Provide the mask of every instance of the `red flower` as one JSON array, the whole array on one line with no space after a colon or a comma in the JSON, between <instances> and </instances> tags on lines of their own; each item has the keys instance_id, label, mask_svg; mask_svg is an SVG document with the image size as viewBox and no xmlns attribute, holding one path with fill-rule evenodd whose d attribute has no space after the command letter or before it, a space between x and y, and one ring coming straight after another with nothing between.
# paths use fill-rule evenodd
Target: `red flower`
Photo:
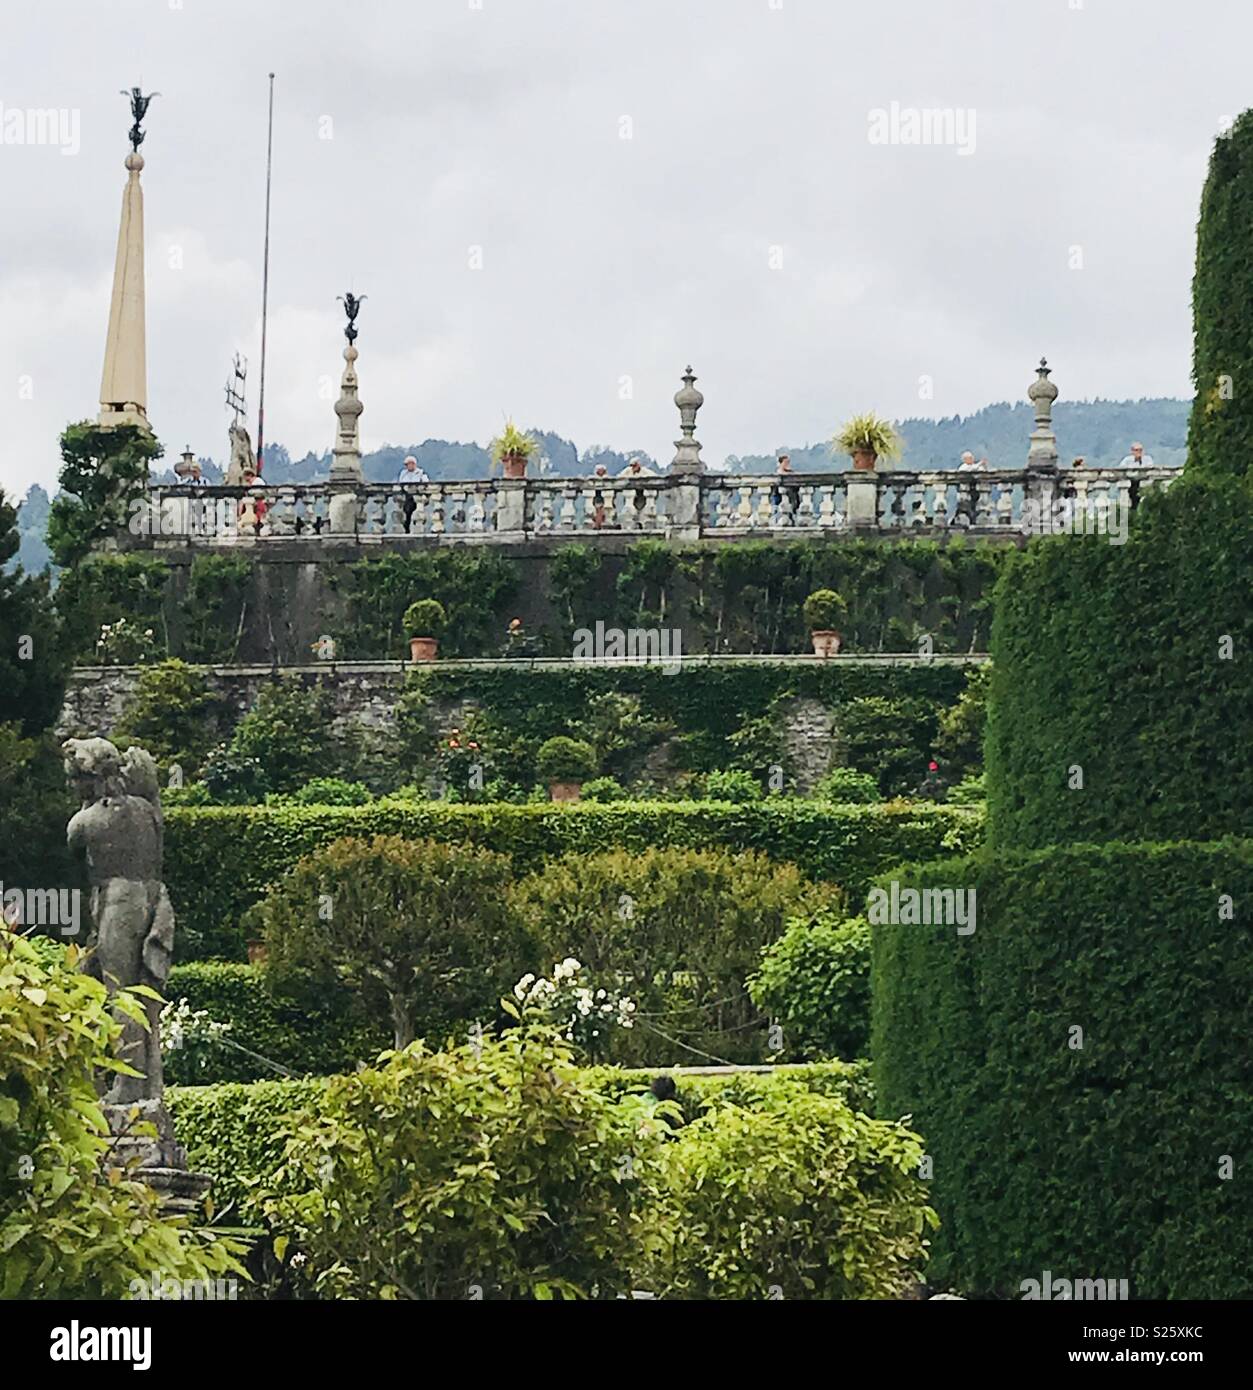
<instances>
[{"instance_id":1,"label":"red flower","mask_svg":"<svg viewBox=\"0 0 1253 1390\"><path fill-rule=\"evenodd\" d=\"M929 762L928 767L928 771L934 771L938 770L938 763L934 760Z\"/></svg>"}]
</instances>

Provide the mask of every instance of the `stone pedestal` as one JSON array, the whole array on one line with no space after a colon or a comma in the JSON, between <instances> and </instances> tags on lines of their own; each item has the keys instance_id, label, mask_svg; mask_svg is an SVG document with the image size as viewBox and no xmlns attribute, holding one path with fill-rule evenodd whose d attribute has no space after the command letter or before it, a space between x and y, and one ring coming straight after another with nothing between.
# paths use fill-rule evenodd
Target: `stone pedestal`
<instances>
[{"instance_id":1,"label":"stone pedestal","mask_svg":"<svg viewBox=\"0 0 1253 1390\"><path fill-rule=\"evenodd\" d=\"M847 522L849 526L876 526L878 519L877 510L878 488L877 479L873 471L852 471L847 474Z\"/></svg>"},{"instance_id":2,"label":"stone pedestal","mask_svg":"<svg viewBox=\"0 0 1253 1390\"><path fill-rule=\"evenodd\" d=\"M210 1176L190 1171L185 1150L174 1138L171 1118L162 1101L149 1099L126 1105L105 1104L102 1108L111 1133L117 1137L108 1165L123 1170L128 1178L142 1181L157 1192L163 1211L186 1216L197 1211L211 1184ZM155 1135L135 1132L149 1127L155 1131Z\"/></svg>"},{"instance_id":3,"label":"stone pedestal","mask_svg":"<svg viewBox=\"0 0 1253 1390\"><path fill-rule=\"evenodd\" d=\"M496 485L496 533L523 532L525 515L526 480L503 479Z\"/></svg>"},{"instance_id":4,"label":"stone pedestal","mask_svg":"<svg viewBox=\"0 0 1253 1390\"><path fill-rule=\"evenodd\" d=\"M352 535L356 533L357 525L357 495L355 489L345 489L332 492L329 504L329 529L331 535Z\"/></svg>"}]
</instances>

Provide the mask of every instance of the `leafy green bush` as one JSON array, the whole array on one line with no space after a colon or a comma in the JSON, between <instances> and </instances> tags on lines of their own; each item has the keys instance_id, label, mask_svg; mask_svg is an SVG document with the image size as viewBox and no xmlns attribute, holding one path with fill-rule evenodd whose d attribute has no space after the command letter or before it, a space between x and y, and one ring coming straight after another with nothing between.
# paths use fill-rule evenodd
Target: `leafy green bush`
<instances>
[{"instance_id":1,"label":"leafy green bush","mask_svg":"<svg viewBox=\"0 0 1253 1390\"><path fill-rule=\"evenodd\" d=\"M621 802L629 799L629 793L614 777L597 777L583 784L581 795L586 800L597 802Z\"/></svg>"},{"instance_id":2,"label":"leafy green bush","mask_svg":"<svg viewBox=\"0 0 1253 1390\"><path fill-rule=\"evenodd\" d=\"M295 1127L283 1164L265 1183L261 1203L278 1236L275 1253L306 1257L303 1279L321 1296L393 1299L533 1298L610 1297L629 1290L635 1254L637 1189L650 1189L663 1141L661 1126L643 1128L634 1109L612 1104L587 1086L566 1045L549 1029L533 1026L436 1054L417 1045L384 1058L379 1067L336 1079L312 1096L313 1110Z\"/></svg>"},{"instance_id":3,"label":"leafy green bush","mask_svg":"<svg viewBox=\"0 0 1253 1390\"><path fill-rule=\"evenodd\" d=\"M174 764L180 767L185 778L192 778L203 763L212 739L212 724L219 704L209 689L203 673L179 659L168 659L140 671L131 697L116 728L117 734L144 747L166 771Z\"/></svg>"},{"instance_id":4,"label":"leafy green bush","mask_svg":"<svg viewBox=\"0 0 1253 1390\"><path fill-rule=\"evenodd\" d=\"M575 855L552 862L517 885L513 897L537 944L542 965L572 957L581 963L594 984L630 997L638 1007L634 1027L615 1036L615 1061L673 1063L684 1055L746 1062L766 1059L764 1026L745 992L745 981L765 945L782 934L789 916L841 903L841 893L831 885L810 883L792 864L772 864L763 854L653 848Z\"/></svg>"},{"instance_id":5,"label":"leafy green bush","mask_svg":"<svg viewBox=\"0 0 1253 1390\"><path fill-rule=\"evenodd\" d=\"M236 726L229 750L238 759L250 759L261 767L267 791L294 792L316 776L325 775L334 753L328 726L332 716L330 693L319 684L305 686L299 679L281 679L262 687L252 708Z\"/></svg>"},{"instance_id":6,"label":"leafy green bush","mask_svg":"<svg viewBox=\"0 0 1253 1390\"><path fill-rule=\"evenodd\" d=\"M986 787L984 774L964 778L949 789L947 795L948 803L956 805L980 805L986 801Z\"/></svg>"},{"instance_id":7,"label":"leafy green bush","mask_svg":"<svg viewBox=\"0 0 1253 1390\"><path fill-rule=\"evenodd\" d=\"M811 593L805 600L803 607L803 618L810 631L826 631L838 628L846 619L848 611L846 601L833 589L819 589Z\"/></svg>"},{"instance_id":8,"label":"leafy green bush","mask_svg":"<svg viewBox=\"0 0 1253 1390\"><path fill-rule=\"evenodd\" d=\"M1035 848L1078 841L1208 839L1250 831L1249 788L1253 780L1253 578L1253 493L1247 483L1200 482L1186 474L1164 495L1147 495L1134 512L1126 544L1113 546L1097 535L1064 535L1036 541L1012 558L998 593L987 736L989 839L1007 847Z\"/></svg>"},{"instance_id":9,"label":"leafy green bush","mask_svg":"<svg viewBox=\"0 0 1253 1390\"><path fill-rule=\"evenodd\" d=\"M228 806L241 806L254 805L264 800L269 788L268 774L259 758L239 754L230 746L221 744L211 751L200 771L200 782L212 803ZM198 796L192 804L202 804Z\"/></svg>"},{"instance_id":10,"label":"leafy green bush","mask_svg":"<svg viewBox=\"0 0 1253 1390\"><path fill-rule=\"evenodd\" d=\"M351 806L368 804L373 798L369 789L362 782L350 782L340 778L314 777L286 798L294 805L318 805Z\"/></svg>"},{"instance_id":11,"label":"leafy green bush","mask_svg":"<svg viewBox=\"0 0 1253 1390\"><path fill-rule=\"evenodd\" d=\"M987 696L990 674L989 666L968 668L966 686L954 705L940 715L935 741L935 753L947 776L959 778L983 769L983 744L987 715Z\"/></svg>"},{"instance_id":12,"label":"leafy green bush","mask_svg":"<svg viewBox=\"0 0 1253 1390\"><path fill-rule=\"evenodd\" d=\"M54 601L62 619L65 647L82 664L98 664L102 658L96 647L102 626L123 620L141 630L151 627L160 635L159 646L167 646L163 606L170 570L164 558L124 553L94 554L61 574Z\"/></svg>"},{"instance_id":13,"label":"leafy green bush","mask_svg":"<svg viewBox=\"0 0 1253 1390\"><path fill-rule=\"evenodd\" d=\"M782 1025L783 1056L808 1060L837 1057L851 1059L866 1055L870 1020L870 927L863 917L848 918L837 912L823 911L790 922L784 935L764 949L758 970L747 983L754 1004Z\"/></svg>"},{"instance_id":14,"label":"leafy green bush","mask_svg":"<svg viewBox=\"0 0 1253 1390\"><path fill-rule=\"evenodd\" d=\"M733 768L706 773L703 780L704 795L711 800L738 803L761 801L763 795L762 785L751 772Z\"/></svg>"},{"instance_id":15,"label":"leafy green bush","mask_svg":"<svg viewBox=\"0 0 1253 1390\"><path fill-rule=\"evenodd\" d=\"M1049 1269L1075 1276L1128 1278L1133 1298L1241 1299L1253 1293L1253 1175L1238 1157L1253 1150L1253 1119L1243 1038L1253 980L1253 952L1246 924L1253 895L1253 842L1232 840L1218 843L1080 845L1029 852L992 851L893 873L903 887L977 890L976 931L960 937L952 927L874 926L872 1052L881 1115L910 1114L935 1162L931 1201L942 1217L930 1282L978 1293L1018 1297L1021 1281Z\"/></svg>"},{"instance_id":16,"label":"leafy green bush","mask_svg":"<svg viewBox=\"0 0 1253 1390\"><path fill-rule=\"evenodd\" d=\"M881 798L877 779L872 774L845 767L835 767L823 776L815 788L814 794L817 799L844 804L866 804L878 802Z\"/></svg>"},{"instance_id":17,"label":"leafy green bush","mask_svg":"<svg viewBox=\"0 0 1253 1390\"><path fill-rule=\"evenodd\" d=\"M871 1120L834 1098L815 1095L800 1086L780 1085L760 1108L718 1108L680 1130L661 1155L661 1192L645 1223L650 1257L644 1283L662 1297L697 1299L898 1299L917 1283L926 1248L923 1229L936 1223L917 1173L923 1152L922 1141L902 1124Z\"/></svg>"},{"instance_id":18,"label":"leafy green bush","mask_svg":"<svg viewBox=\"0 0 1253 1390\"><path fill-rule=\"evenodd\" d=\"M421 637L438 638L443 634L447 624L447 616L443 605L437 600L428 598L415 601L406 608L403 620L405 631L411 637Z\"/></svg>"},{"instance_id":19,"label":"leafy green bush","mask_svg":"<svg viewBox=\"0 0 1253 1390\"><path fill-rule=\"evenodd\" d=\"M918 699L906 697L894 699L872 696L851 701L837 712L839 741L844 763L855 770L877 776L880 791L886 796L907 794L916 787L924 775L934 741L939 711L933 706Z\"/></svg>"},{"instance_id":20,"label":"leafy green bush","mask_svg":"<svg viewBox=\"0 0 1253 1390\"><path fill-rule=\"evenodd\" d=\"M593 776L597 770L595 751L589 743L563 736L556 736L545 741L538 751L537 770L542 780L549 782L580 782Z\"/></svg>"},{"instance_id":21,"label":"leafy green bush","mask_svg":"<svg viewBox=\"0 0 1253 1390\"><path fill-rule=\"evenodd\" d=\"M794 862L807 877L839 883L856 900L876 873L896 863L971 850L982 842L982 817L978 810L940 805L837 806L821 802L773 798L754 804L634 802L607 804L462 805L389 799L360 807L170 807L166 815L165 873L180 927L176 947L180 961L209 957L243 960L247 938L242 915L304 855L338 838L389 835L484 846L509 855L515 875L529 872L562 855L619 848L633 852L657 847L757 849L777 862Z\"/></svg>"},{"instance_id":22,"label":"leafy green bush","mask_svg":"<svg viewBox=\"0 0 1253 1390\"><path fill-rule=\"evenodd\" d=\"M284 1074L322 1074L351 1070L357 1061L371 1059L387 1045L392 1033L386 1020L375 1026L361 1021L348 989L338 984L315 997L285 998L268 988L261 968L234 962L194 962L172 968L164 993L170 1001L185 999L193 1010L205 1010L215 1022L230 1025L226 1040L213 1047L202 1046L194 1058L190 1048L173 1048L166 1055L165 1072L169 1085L252 1081Z\"/></svg>"},{"instance_id":23,"label":"leafy green bush","mask_svg":"<svg viewBox=\"0 0 1253 1390\"><path fill-rule=\"evenodd\" d=\"M507 858L486 849L379 835L370 840L346 838L311 852L268 892L251 917L264 930L267 980L277 992L316 998L336 983L349 987L371 1025L392 1028L396 1047L404 1047L421 1033L441 1041L445 1029L497 1018L498 1002L532 961L529 946L506 901L512 871Z\"/></svg>"},{"instance_id":24,"label":"leafy green bush","mask_svg":"<svg viewBox=\"0 0 1253 1390\"><path fill-rule=\"evenodd\" d=\"M110 998L103 984L82 973L76 946L53 956L10 930L0 930L0 1251L0 1299L119 1299L127 1296L133 1279L148 1284L152 1277L211 1280L226 1275L243 1276L240 1244L206 1229L191 1230L184 1220L161 1217L155 1190L113 1171L113 1181L102 1162L113 1142L93 1084L96 1068L116 1066L114 1053L122 1028L114 1015L143 1020L143 1002L121 990Z\"/></svg>"}]
</instances>

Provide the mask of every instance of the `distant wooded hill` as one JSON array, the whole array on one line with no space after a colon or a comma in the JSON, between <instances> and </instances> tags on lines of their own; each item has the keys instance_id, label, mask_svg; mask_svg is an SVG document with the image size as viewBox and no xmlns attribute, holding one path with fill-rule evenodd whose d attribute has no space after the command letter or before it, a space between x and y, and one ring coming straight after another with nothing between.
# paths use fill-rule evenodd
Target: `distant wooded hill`
<instances>
[{"instance_id":1,"label":"distant wooded hill","mask_svg":"<svg viewBox=\"0 0 1253 1390\"><path fill-rule=\"evenodd\" d=\"M1139 440L1158 465L1183 465L1190 401L1168 398L1152 398L1133 401L1060 402L1052 413L1063 464L1082 454L1089 467L1116 465L1127 454L1132 440ZM991 468L1019 468L1025 461L1033 419L1029 404L993 403L971 415L937 419L909 418L897 424L906 444L900 467L919 469L956 468L963 450L988 459ZM487 478L491 471L489 451L479 444L430 439L418 444L389 446L363 456L363 469L369 482L394 481L407 454L413 453L433 480ZM643 449L620 451L600 444L581 451L573 442L551 431L531 429L540 446L537 456L540 470L556 476L589 475L601 463L614 475L634 456L655 470L665 466ZM30 572L39 572L49 561L43 538L49 503L47 491L35 484L17 512L22 545L14 561ZM281 444L266 445L263 476L271 484L323 481L329 477L330 451L293 460ZM781 441L776 451L790 453L795 471L843 470L849 466L847 458L833 458L827 443ZM773 472L775 452L765 455L727 456L724 466L732 472ZM212 457L200 458L206 477L213 482L221 481L224 469ZM156 481L177 481L168 469L156 476Z\"/></svg>"}]
</instances>

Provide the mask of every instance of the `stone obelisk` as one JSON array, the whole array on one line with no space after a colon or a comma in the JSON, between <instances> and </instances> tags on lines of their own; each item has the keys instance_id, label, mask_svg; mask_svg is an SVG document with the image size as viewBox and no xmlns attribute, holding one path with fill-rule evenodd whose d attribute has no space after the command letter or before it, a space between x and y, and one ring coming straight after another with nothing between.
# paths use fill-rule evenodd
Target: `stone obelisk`
<instances>
[{"instance_id":1,"label":"stone obelisk","mask_svg":"<svg viewBox=\"0 0 1253 1390\"><path fill-rule=\"evenodd\" d=\"M150 433L147 411L143 192L139 177L145 162L138 149L145 136L140 123L154 94L144 97L137 87L129 93L133 118L130 136L132 148L125 161L128 177L123 195L101 390L99 420L101 426L134 425Z\"/></svg>"}]
</instances>

